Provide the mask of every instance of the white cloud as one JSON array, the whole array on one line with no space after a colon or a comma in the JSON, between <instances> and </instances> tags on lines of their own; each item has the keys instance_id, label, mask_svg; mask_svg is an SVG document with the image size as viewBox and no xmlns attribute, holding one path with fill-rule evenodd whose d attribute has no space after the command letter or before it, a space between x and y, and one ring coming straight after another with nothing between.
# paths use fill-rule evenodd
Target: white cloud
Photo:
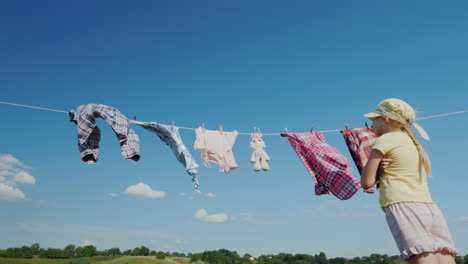
<instances>
[{"instance_id":1,"label":"white cloud","mask_svg":"<svg viewBox=\"0 0 468 264\"><path fill-rule=\"evenodd\" d=\"M13 181L26 184L35 184L35 178L28 173L29 172L23 171L21 171L19 172L13 176Z\"/></svg>"},{"instance_id":2,"label":"white cloud","mask_svg":"<svg viewBox=\"0 0 468 264\"><path fill-rule=\"evenodd\" d=\"M210 193L207 193L204 195L210 198L215 198L216 197L213 193L209 192Z\"/></svg>"},{"instance_id":3,"label":"white cloud","mask_svg":"<svg viewBox=\"0 0 468 264\"><path fill-rule=\"evenodd\" d=\"M115 193L108 193L108 195L112 197L116 197L118 195Z\"/></svg>"},{"instance_id":4,"label":"white cloud","mask_svg":"<svg viewBox=\"0 0 468 264\"><path fill-rule=\"evenodd\" d=\"M202 208L198 210L197 210L194 216L197 219L204 222L219 223L225 222L228 221L228 216L223 213L208 215L207 211L203 208Z\"/></svg>"},{"instance_id":5,"label":"white cloud","mask_svg":"<svg viewBox=\"0 0 468 264\"><path fill-rule=\"evenodd\" d=\"M84 246L92 245L95 246L96 243L93 241L89 240L85 240L83 243L83 247Z\"/></svg>"},{"instance_id":6,"label":"white cloud","mask_svg":"<svg viewBox=\"0 0 468 264\"><path fill-rule=\"evenodd\" d=\"M129 186L124 192L126 194L138 197L150 199L159 199L164 197L166 192L154 190L148 185L141 182L140 183L133 185Z\"/></svg>"},{"instance_id":7,"label":"white cloud","mask_svg":"<svg viewBox=\"0 0 468 264\"><path fill-rule=\"evenodd\" d=\"M187 241L179 240L179 239L174 242L178 245L184 245L189 243Z\"/></svg>"},{"instance_id":8,"label":"white cloud","mask_svg":"<svg viewBox=\"0 0 468 264\"><path fill-rule=\"evenodd\" d=\"M204 196L210 198L215 198L216 196L215 194L211 192L205 193L202 192L198 190L196 190L195 192L194 190L194 195L197 196ZM189 199L192 200L195 198L193 196L189 196ZM185 196L186 194L184 193L180 193L181 196Z\"/></svg>"},{"instance_id":9,"label":"white cloud","mask_svg":"<svg viewBox=\"0 0 468 264\"><path fill-rule=\"evenodd\" d=\"M13 201L26 200L26 196L25 195L22 191L17 188L7 185L3 183L0 183L0 200Z\"/></svg>"},{"instance_id":10,"label":"white cloud","mask_svg":"<svg viewBox=\"0 0 468 264\"><path fill-rule=\"evenodd\" d=\"M15 174L5 169L0 168L0 173L1 179L5 179L5 177L11 176Z\"/></svg>"},{"instance_id":11,"label":"white cloud","mask_svg":"<svg viewBox=\"0 0 468 264\"><path fill-rule=\"evenodd\" d=\"M31 168L25 165L20 161L10 154L0 155L0 184L3 184L0 188L0 200L13 201L23 200L27 200L25 194L16 186L19 184L35 184L36 182L35 178L26 170Z\"/></svg>"},{"instance_id":12,"label":"white cloud","mask_svg":"<svg viewBox=\"0 0 468 264\"><path fill-rule=\"evenodd\" d=\"M0 155L0 169L3 170L7 170L11 169L16 166L25 167L20 161L10 154Z\"/></svg>"}]
</instances>

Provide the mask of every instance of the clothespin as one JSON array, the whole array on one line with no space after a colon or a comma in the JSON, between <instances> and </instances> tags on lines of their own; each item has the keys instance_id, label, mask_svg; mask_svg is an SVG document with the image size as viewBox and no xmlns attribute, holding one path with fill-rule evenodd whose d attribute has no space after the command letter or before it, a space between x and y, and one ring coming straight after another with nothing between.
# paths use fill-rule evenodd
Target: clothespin
<instances>
[{"instance_id":1,"label":"clothespin","mask_svg":"<svg viewBox=\"0 0 468 264\"><path fill-rule=\"evenodd\" d=\"M285 133L288 134L289 133L287 128L284 128Z\"/></svg>"},{"instance_id":2,"label":"clothespin","mask_svg":"<svg viewBox=\"0 0 468 264\"><path fill-rule=\"evenodd\" d=\"M221 124L219 127L220 134L223 135L222 126Z\"/></svg>"},{"instance_id":3,"label":"clothespin","mask_svg":"<svg viewBox=\"0 0 468 264\"><path fill-rule=\"evenodd\" d=\"M349 128L348 124L347 125L347 122L345 126L347 131Z\"/></svg>"},{"instance_id":4,"label":"clothespin","mask_svg":"<svg viewBox=\"0 0 468 264\"><path fill-rule=\"evenodd\" d=\"M175 122L176 121L172 120L172 128L174 128Z\"/></svg>"},{"instance_id":5,"label":"clothespin","mask_svg":"<svg viewBox=\"0 0 468 264\"><path fill-rule=\"evenodd\" d=\"M314 127L312 126L310 130L311 134L314 130Z\"/></svg>"},{"instance_id":6,"label":"clothespin","mask_svg":"<svg viewBox=\"0 0 468 264\"><path fill-rule=\"evenodd\" d=\"M260 129L261 128L257 128L258 134L261 134Z\"/></svg>"},{"instance_id":7,"label":"clothespin","mask_svg":"<svg viewBox=\"0 0 468 264\"><path fill-rule=\"evenodd\" d=\"M367 121L365 121L365 125L368 130L369 128Z\"/></svg>"},{"instance_id":8,"label":"clothespin","mask_svg":"<svg viewBox=\"0 0 468 264\"><path fill-rule=\"evenodd\" d=\"M135 122L137 119L136 114L133 119Z\"/></svg>"}]
</instances>

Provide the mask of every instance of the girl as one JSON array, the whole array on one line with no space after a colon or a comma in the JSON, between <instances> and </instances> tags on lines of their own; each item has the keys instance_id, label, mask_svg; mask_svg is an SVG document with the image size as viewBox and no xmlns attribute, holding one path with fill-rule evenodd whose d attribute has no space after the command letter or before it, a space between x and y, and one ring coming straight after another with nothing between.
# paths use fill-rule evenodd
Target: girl
<instances>
[{"instance_id":1,"label":"girl","mask_svg":"<svg viewBox=\"0 0 468 264\"><path fill-rule=\"evenodd\" d=\"M382 209L385 213L387 223L401 253L400 258L411 263L455 263L453 256L459 254L455 247L445 220L437 205L433 202L427 185L426 175L429 175L431 170L428 156L409 128L414 124L416 116L412 107L400 99L391 98L381 101L374 111L363 116L372 120L372 126L378 138L374 144L368 161L361 176L361 184L364 189L369 189L375 184L379 174L380 190L379 201ZM379 164L384 156L391 158L391 163L384 169L379 171Z\"/></svg>"}]
</instances>

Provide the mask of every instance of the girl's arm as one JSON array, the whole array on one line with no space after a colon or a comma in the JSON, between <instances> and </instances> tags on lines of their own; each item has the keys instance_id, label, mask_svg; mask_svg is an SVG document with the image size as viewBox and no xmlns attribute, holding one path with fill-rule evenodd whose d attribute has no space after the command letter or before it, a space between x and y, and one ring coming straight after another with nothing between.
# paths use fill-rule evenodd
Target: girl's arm
<instances>
[{"instance_id":1,"label":"girl's arm","mask_svg":"<svg viewBox=\"0 0 468 264\"><path fill-rule=\"evenodd\" d=\"M379 150L373 149L372 148L370 155L363 172L361 175L361 184L362 188L367 189L368 189L372 188L376 181L378 169L379 169L379 165L384 155Z\"/></svg>"}]
</instances>

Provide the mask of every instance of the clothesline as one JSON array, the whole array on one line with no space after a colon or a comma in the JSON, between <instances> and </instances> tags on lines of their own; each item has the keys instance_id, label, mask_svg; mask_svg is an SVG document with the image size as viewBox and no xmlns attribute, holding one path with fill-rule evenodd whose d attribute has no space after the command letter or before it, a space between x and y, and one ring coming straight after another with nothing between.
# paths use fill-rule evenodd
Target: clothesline
<instances>
[{"instance_id":1,"label":"clothesline","mask_svg":"<svg viewBox=\"0 0 468 264\"><path fill-rule=\"evenodd\" d=\"M45 110L58 112L69 113L66 111L58 110L46 108L39 107L33 106L24 105L11 103L5 102L0 102L2 104L17 106L31 108L43 110Z\"/></svg>"},{"instance_id":2,"label":"clothesline","mask_svg":"<svg viewBox=\"0 0 468 264\"><path fill-rule=\"evenodd\" d=\"M86 163L97 163L99 154L99 142L101 138L101 133L96 123L96 116L104 119L112 128L119 139L121 156L127 160L136 161L140 160L139 143L139 137L131 127L131 123L140 126L156 135L171 148L172 152L191 177L195 186L195 190L199 190L198 171L199 166L183 142L177 128L195 130L195 128L183 127L176 127L173 120L172 126L153 122L142 122L128 119L117 109L108 105L89 104L81 105L75 110L65 111L41 107L4 102L0 102L2 104L64 113L68 114L68 119L77 125L78 147L82 161ZM331 145L327 144L322 133L342 131L348 149L360 173L369 156L370 151L376 138L372 130L365 128L356 128L350 129L346 126L347 130L336 130L316 131L321 133L291 133L285 128L285 134L263 134L286 137L308 171L315 183L315 194L319 195L331 193L341 200L346 200L353 196L361 187L360 181L353 176L350 164L344 155ZM201 151L200 157L204 165L209 167L208 162L217 163L221 172L228 173L238 168L232 149L238 134L251 135L250 133L227 132L223 135L222 125L218 131L205 131L202 123L202 131L197 131L197 138L194 143L194 148ZM260 135L252 135L250 146L253 150L250 162L254 163L253 167L254 171L266 171L270 169L268 162L270 158L264 149L265 145ZM468 110L461 111L420 118L423 119L458 114L468 112ZM254 133L260 133L260 129L254 128ZM374 193L373 189L364 192Z\"/></svg>"},{"instance_id":3,"label":"clothesline","mask_svg":"<svg viewBox=\"0 0 468 264\"><path fill-rule=\"evenodd\" d=\"M1 104L16 106L30 108L50 111L59 112L68 114L68 111L59 110L53 109L27 105L4 102L0 101L0 105ZM429 119L437 117L453 115L459 114L466 113L468 112L468 110L463 110L461 111L453 112L424 117L418 118L415 120L422 120ZM316 131L319 132L325 133L330 132L339 132L343 129L334 129L336 130L332 130ZM280 134L281 133L276 133L264 134L262 133L263 136L279 136ZM182 129L191 130L195 130L196 128L183 127L177 126L178 128ZM238 133L241 135L249 135L252 133Z\"/></svg>"}]
</instances>

